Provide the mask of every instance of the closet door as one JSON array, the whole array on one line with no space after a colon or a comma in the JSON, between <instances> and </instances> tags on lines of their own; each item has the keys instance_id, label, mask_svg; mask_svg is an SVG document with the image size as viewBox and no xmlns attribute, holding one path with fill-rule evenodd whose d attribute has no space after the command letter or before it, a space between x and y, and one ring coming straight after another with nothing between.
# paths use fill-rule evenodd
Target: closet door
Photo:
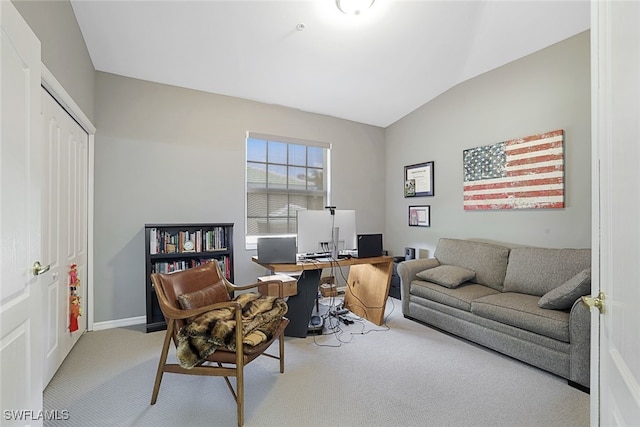
<instances>
[{"instance_id":1,"label":"closet door","mask_svg":"<svg viewBox=\"0 0 640 427\"><path fill-rule=\"evenodd\" d=\"M87 198L88 135L54 99L46 90L41 88L43 137L43 186L42 211L42 256L52 268L41 277L45 285L43 299L44 385L46 386L86 328L87 276ZM72 315L72 266L77 279L75 292L79 298L82 315L75 320Z\"/></svg>"}]
</instances>

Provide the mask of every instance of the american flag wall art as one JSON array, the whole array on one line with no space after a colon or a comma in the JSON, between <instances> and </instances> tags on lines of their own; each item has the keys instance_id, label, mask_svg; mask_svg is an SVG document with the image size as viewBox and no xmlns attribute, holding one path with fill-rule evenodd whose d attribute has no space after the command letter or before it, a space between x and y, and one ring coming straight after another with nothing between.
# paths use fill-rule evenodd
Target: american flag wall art
<instances>
[{"instance_id":1,"label":"american flag wall art","mask_svg":"<svg viewBox=\"0 0 640 427\"><path fill-rule=\"evenodd\" d=\"M464 183L463 196L465 210L523 209L544 208L564 208L564 163L563 154L564 130L554 131L511 140L491 145L463 150Z\"/></svg>"}]
</instances>

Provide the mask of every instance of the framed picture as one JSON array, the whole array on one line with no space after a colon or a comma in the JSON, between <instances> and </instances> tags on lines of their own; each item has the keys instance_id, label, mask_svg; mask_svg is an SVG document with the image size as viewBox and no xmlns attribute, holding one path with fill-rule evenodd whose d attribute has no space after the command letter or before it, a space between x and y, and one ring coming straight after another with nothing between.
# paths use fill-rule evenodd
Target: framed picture
<instances>
[{"instance_id":1,"label":"framed picture","mask_svg":"<svg viewBox=\"0 0 640 427\"><path fill-rule=\"evenodd\" d=\"M564 129L558 129L553 131L500 142L491 145L475 147L463 151L463 210L535 209L561 209L565 207L564 148Z\"/></svg>"},{"instance_id":2,"label":"framed picture","mask_svg":"<svg viewBox=\"0 0 640 427\"><path fill-rule=\"evenodd\" d=\"M419 205L417 206L409 206L408 217L408 222L409 226L430 227L430 205Z\"/></svg>"},{"instance_id":3,"label":"framed picture","mask_svg":"<svg viewBox=\"0 0 640 427\"><path fill-rule=\"evenodd\" d=\"M434 161L406 166L404 168L404 176L405 188L404 193L405 197L434 196Z\"/></svg>"}]
</instances>

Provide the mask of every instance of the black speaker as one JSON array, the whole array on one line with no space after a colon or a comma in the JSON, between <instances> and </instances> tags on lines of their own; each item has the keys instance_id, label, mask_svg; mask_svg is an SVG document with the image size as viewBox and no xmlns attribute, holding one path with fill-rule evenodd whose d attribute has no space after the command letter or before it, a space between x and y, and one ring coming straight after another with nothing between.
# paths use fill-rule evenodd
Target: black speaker
<instances>
[{"instance_id":1,"label":"black speaker","mask_svg":"<svg viewBox=\"0 0 640 427\"><path fill-rule=\"evenodd\" d=\"M415 259L415 248L406 247L405 250L405 260L408 260Z\"/></svg>"}]
</instances>

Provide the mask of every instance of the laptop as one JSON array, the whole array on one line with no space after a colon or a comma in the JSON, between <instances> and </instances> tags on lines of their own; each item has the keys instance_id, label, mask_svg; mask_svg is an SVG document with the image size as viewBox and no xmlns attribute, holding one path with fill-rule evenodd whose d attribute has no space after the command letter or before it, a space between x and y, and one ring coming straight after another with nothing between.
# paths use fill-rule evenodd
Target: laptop
<instances>
[{"instance_id":1,"label":"laptop","mask_svg":"<svg viewBox=\"0 0 640 427\"><path fill-rule=\"evenodd\" d=\"M266 237L264 238L258 238L257 245L257 255L259 263L270 264L296 264L296 237Z\"/></svg>"},{"instance_id":2,"label":"laptop","mask_svg":"<svg viewBox=\"0 0 640 427\"><path fill-rule=\"evenodd\" d=\"M382 256L383 254L383 234L357 234L357 252L354 256L358 258L362 258Z\"/></svg>"}]
</instances>

